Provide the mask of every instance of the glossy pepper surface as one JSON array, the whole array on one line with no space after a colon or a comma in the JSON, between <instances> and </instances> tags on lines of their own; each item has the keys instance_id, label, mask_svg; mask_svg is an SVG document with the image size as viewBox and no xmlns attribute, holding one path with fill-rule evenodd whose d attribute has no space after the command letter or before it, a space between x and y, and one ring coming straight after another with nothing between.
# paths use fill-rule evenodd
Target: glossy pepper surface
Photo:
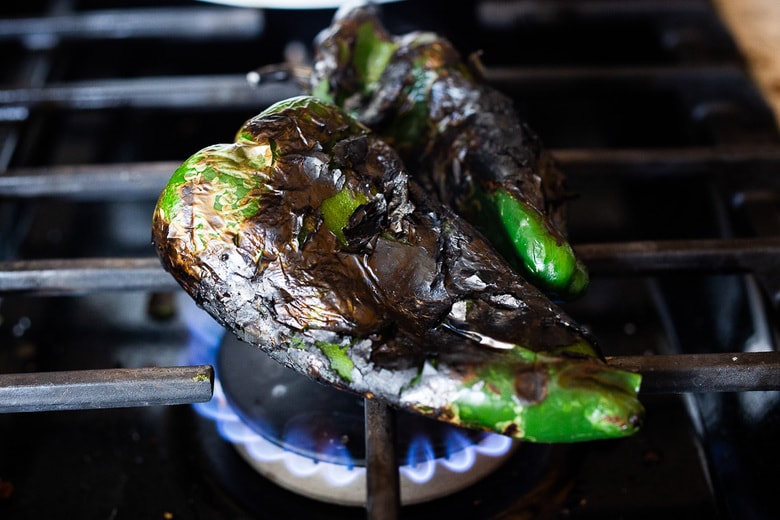
<instances>
[{"instance_id":1,"label":"glossy pepper surface","mask_svg":"<svg viewBox=\"0 0 780 520\"><path fill-rule=\"evenodd\" d=\"M609 367L599 359L589 334L512 269L474 227L432 198L408 176L400 157L390 146L342 110L309 96L278 103L244 124L233 143L210 146L193 155L175 173L161 195L154 213L153 240L164 265L201 306L241 339L256 346L281 363L316 380L446 422L541 442L568 442L624 436L636 432L644 411L636 396L641 376Z\"/></svg>"},{"instance_id":2,"label":"glossy pepper surface","mask_svg":"<svg viewBox=\"0 0 780 520\"><path fill-rule=\"evenodd\" d=\"M565 190L564 178L534 132L521 121L511 99L481 81L479 73L465 63L449 41L433 33L421 31L394 37L382 25L373 6L362 5L339 10L331 26L318 35L315 61L309 87L314 95L339 105L382 136L399 151L409 167L425 177L421 182L483 232L514 267L550 295L562 299L572 299L582 294L588 284L588 271L577 258L567 239L565 229L565 202L569 195Z\"/></svg>"}]
</instances>

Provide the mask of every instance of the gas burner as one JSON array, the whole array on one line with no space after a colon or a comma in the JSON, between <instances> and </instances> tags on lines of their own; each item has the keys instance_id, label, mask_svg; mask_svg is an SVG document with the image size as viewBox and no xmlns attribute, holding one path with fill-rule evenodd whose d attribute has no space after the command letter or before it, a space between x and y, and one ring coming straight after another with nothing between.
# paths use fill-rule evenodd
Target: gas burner
<instances>
[{"instance_id":1,"label":"gas burner","mask_svg":"<svg viewBox=\"0 0 780 520\"><path fill-rule=\"evenodd\" d=\"M197 358L215 365L217 375L214 397L210 402L194 405L198 412L215 421L220 434L232 444L245 461L264 477L287 489L317 500L348 506L365 505L366 489L364 409L362 398L325 386L281 366L259 350L227 333L213 346L219 331L207 331L200 316L197 321L200 331L194 334L191 346ZM508 437L458 428L403 412L398 412L397 427L401 496L402 504L422 503L459 491L491 474L512 455L519 444Z\"/></svg>"},{"instance_id":2,"label":"gas burner","mask_svg":"<svg viewBox=\"0 0 780 520\"><path fill-rule=\"evenodd\" d=\"M231 443L244 460L260 474L278 485L308 498L345 506L365 506L366 488L366 471L364 466L338 464L314 459L281 447L273 441L259 434L245 423L233 410L221 387L217 385L213 401L206 404L194 405L201 414L216 421L220 434ZM446 457L434 458L399 466L402 504L407 505L425 502L458 492L488 476L506 461L518 446L508 438L496 435L488 435L477 443L469 445ZM426 454L432 458L431 450L424 443L411 450L419 455Z\"/></svg>"}]
</instances>

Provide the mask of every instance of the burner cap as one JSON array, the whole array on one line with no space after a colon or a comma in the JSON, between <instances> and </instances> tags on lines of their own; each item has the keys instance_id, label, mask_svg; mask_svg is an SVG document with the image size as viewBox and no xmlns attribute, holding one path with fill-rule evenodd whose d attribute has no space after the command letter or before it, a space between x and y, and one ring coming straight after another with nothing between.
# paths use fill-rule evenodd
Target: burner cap
<instances>
[{"instance_id":1,"label":"burner cap","mask_svg":"<svg viewBox=\"0 0 780 520\"><path fill-rule=\"evenodd\" d=\"M256 348L235 338L232 334L226 334L218 353L217 373L227 399L238 415L251 429L271 442L288 450L319 461L350 466L365 466L365 439L363 398L316 382L282 366ZM399 410L397 414L397 434L399 465L420 463L435 458L447 457L484 439L488 434L459 428Z\"/></svg>"}]
</instances>

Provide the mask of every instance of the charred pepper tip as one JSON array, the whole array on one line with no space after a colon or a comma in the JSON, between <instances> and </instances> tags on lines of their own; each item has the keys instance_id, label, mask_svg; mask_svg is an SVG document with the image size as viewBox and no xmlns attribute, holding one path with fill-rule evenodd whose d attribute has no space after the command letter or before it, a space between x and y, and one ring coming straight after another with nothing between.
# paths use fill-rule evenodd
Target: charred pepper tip
<instances>
[{"instance_id":1,"label":"charred pepper tip","mask_svg":"<svg viewBox=\"0 0 780 520\"><path fill-rule=\"evenodd\" d=\"M628 436L639 430L645 410L636 396L642 378L639 374L612 369L598 360L574 360L561 357L552 357L540 354L534 370L529 370L527 365L498 364L485 367L471 385L466 385L459 393L453 407L460 422L466 426L488 429L510 436L543 443L587 441Z\"/></svg>"},{"instance_id":2,"label":"charred pepper tip","mask_svg":"<svg viewBox=\"0 0 780 520\"><path fill-rule=\"evenodd\" d=\"M533 283L552 296L565 300L574 299L582 294L588 287L589 279L587 268L577 257L569 242L557 232L552 230L541 213L503 188L499 188L494 191L488 192L476 189L473 195L473 210L468 212L476 225L488 238L507 261L520 271Z\"/></svg>"},{"instance_id":3,"label":"charred pepper tip","mask_svg":"<svg viewBox=\"0 0 780 520\"><path fill-rule=\"evenodd\" d=\"M495 206L502 232L508 237L508 248L501 250L504 254L527 274L531 280L553 295L566 300L579 296L588 286L588 273L583 264L577 258L569 242L550 229L542 215L501 187L488 197L488 202Z\"/></svg>"},{"instance_id":4,"label":"charred pepper tip","mask_svg":"<svg viewBox=\"0 0 780 520\"><path fill-rule=\"evenodd\" d=\"M580 361L575 363L566 361L562 363L550 362L548 366L549 387L546 399L538 404L528 408L525 416L529 437L540 442L559 442L564 439L573 442L630 436L638 430L644 416L644 408L636 396L641 383L641 374L612 369L600 361L594 360L589 363Z\"/></svg>"}]
</instances>

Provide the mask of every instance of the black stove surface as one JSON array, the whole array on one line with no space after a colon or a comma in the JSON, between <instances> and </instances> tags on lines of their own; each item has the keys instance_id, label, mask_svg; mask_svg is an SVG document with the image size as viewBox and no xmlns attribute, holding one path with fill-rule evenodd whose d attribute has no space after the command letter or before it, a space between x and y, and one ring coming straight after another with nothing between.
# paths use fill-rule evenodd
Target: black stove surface
<instances>
[{"instance_id":1,"label":"black stove surface","mask_svg":"<svg viewBox=\"0 0 780 520\"><path fill-rule=\"evenodd\" d=\"M578 198L570 204L570 234L573 244L759 236L777 233L777 186L758 182L777 172L777 163L758 158L737 164L709 159L680 161L679 152L780 145L773 117L748 77L731 39L708 2L636 2L634 8L612 1L566 2L492 1L453 3L438 1L389 3L382 9L393 32L423 29L444 33L465 53L481 50L487 78L516 99L518 109L558 157ZM58 23L102 9L128 9L127 16L151 20L159 3L76 1L2 5L0 15L17 22L0 26L3 77L0 93L0 170L67 165L180 161L204 146L229 139L244 121L264 108L272 94L253 92L210 103L189 100L198 87L179 82L182 103L158 100L174 91L104 93L108 82L143 82L151 78L240 77L260 66L282 62L301 42L306 48L334 11L254 10L204 40L165 29L156 34L71 35ZM776 392L643 395L648 414L642 432L628 439L556 446L524 444L493 474L453 496L402 508L402 518L578 518L777 518L775 493L780 483L780 399ZM295 495L258 475L220 435L214 422L185 406L0 414L0 518L192 518L197 519L364 518L364 509L326 504ZM739 352L775 349L776 313L760 277L704 272L664 272L638 275L596 274L586 297L565 307L573 317L592 328L606 355L694 352ZM190 332L179 293L114 291L60 295L0 293L0 373L187 364ZM149 236L155 195L0 197L0 260L154 256ZM169 2L168 7L182 8L179 29L204 8L212 19L234 9L195 2ZM48 20L57 37L18 35L12 28L24 19ZM101 87L104 91L71 90L40 101L20 102L19 93L31 96L51 86ZM639 159L620 162L626 150L637 151Z\"/></svg>"}]
</instances>

